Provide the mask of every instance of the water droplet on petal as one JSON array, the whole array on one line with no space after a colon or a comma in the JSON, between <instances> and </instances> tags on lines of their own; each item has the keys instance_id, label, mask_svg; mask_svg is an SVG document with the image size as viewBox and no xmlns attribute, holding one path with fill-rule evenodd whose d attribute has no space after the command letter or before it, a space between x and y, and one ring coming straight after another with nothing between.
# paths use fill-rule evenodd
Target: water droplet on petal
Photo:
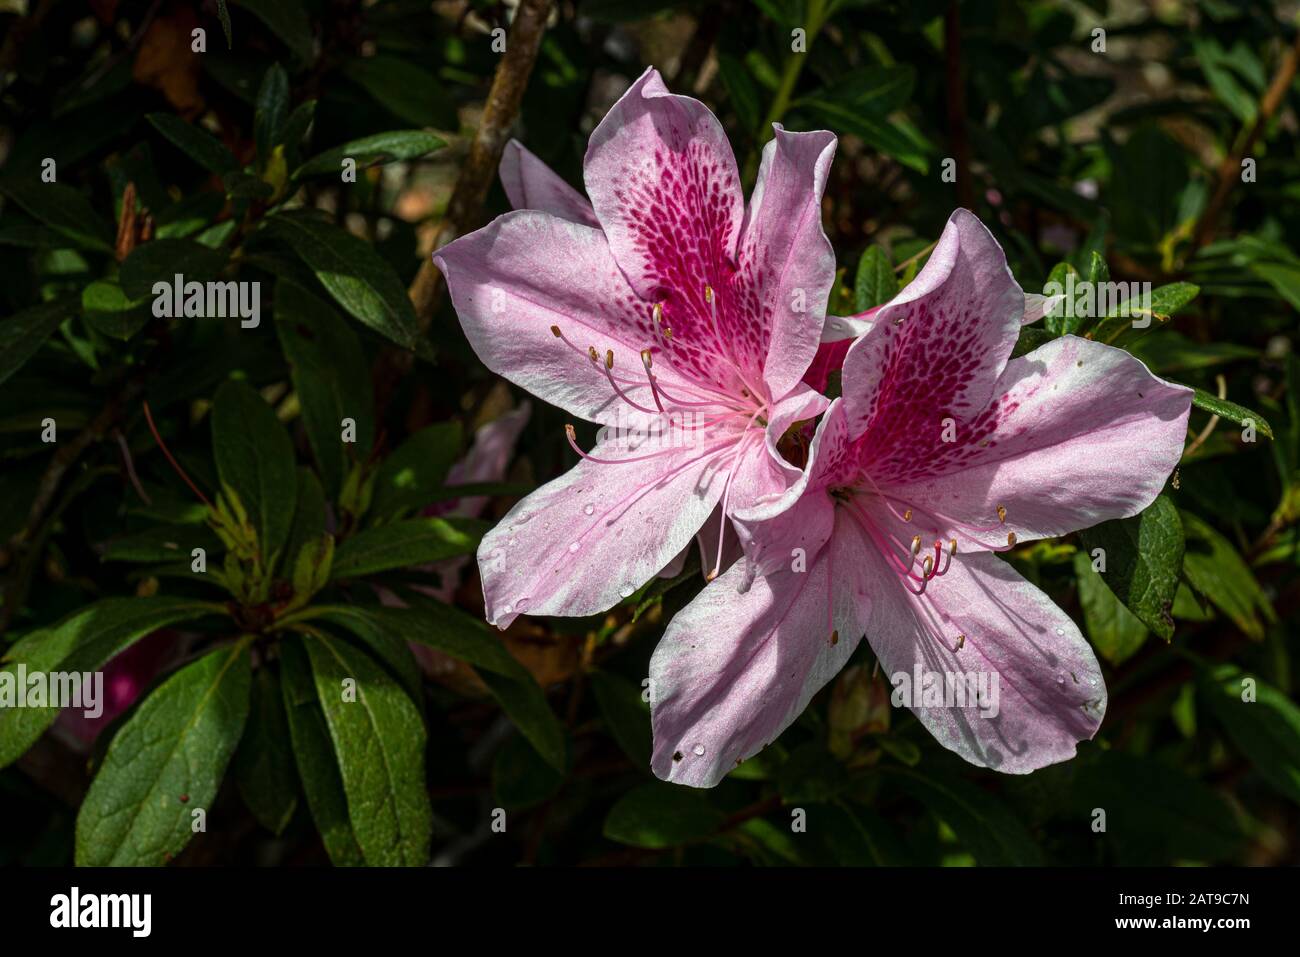
<instances>
[{"instance_id":1,"label":"water droplet on petal","mask_svg":"<svg viewBox=\"0 0 1300 957\"><path fill-rule=\"evenodd\" d=\"M622 598L627 598L631 596L635 590L632 585L625 585L620 589L619 593Z\"/></svg>"},{"instance_id":2,"label":"water droplet on petal","mask_svg":"<svg viewBox=\"0 0 1300 957\"><path fill-rule=\"evenodd\" d=\"M588 503L584 508L584 514L588 515L592 515L594 512L594 505Z\"/></svg>"},{"instance_id":3,"label":"water droplet on petal","mask_svg":"<svg viewBox=\"0 0 1300 957\"><path fill-rule=\"evenodd\" d=\"M693 753L697 756L703 756L706 750L703 744L696 743L692 749Z\"/></svg>"},{"instance_id":4,"label":"water droplet on petal","mask_svg":"<svg viewBox=\"0 0 1300 957\"><path fill-rule=\"evenodd\" d=\"M1063 628L1058 627L1056 630L1056 634L1059 636L1064 636L1065 632Z\"/></svg>"},{"instance_id":5,"label":"water droplet on petal","mask_svg":"<svg viewBox=\"0 0 1300 957\"><path fill-rule=\"evenodd\" d=\"M568 548L570 552L577 552L580 547L580 543L577 541L575 541L570 544Z\"/></svg>"}]
</instances>

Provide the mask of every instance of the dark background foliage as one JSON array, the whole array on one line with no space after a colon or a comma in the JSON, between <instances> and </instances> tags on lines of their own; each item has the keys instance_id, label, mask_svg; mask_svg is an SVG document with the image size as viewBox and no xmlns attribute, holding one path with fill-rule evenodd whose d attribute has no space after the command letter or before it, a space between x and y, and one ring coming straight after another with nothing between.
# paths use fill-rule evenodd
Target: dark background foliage
<instances>
[{"instance_id":1,"label":"dark background foliage","mask_svg":"<svg viewBox=\"0 0 1300 957\"><path fill-rule=\"evenodd\" d=\"M1300 714L1295 707L1300 423L1294 325L1300 302L1300 101L1296 4L1189 0L1143 3L772 0L669 4L659 0L493 3L328 0L14 0L0 5L0 627L10 664L94 670L129 648L134 704L88 745L50 711L0 714L0 861L38 863L634 863L1295 863L1300 792ZM514 135L576 185L590 128L648 64L719 114L750 182L772 121L841 136L823 214L842 269L832 308L843 315L882 301L915 272L954 206L970 206L996 233L1022 286L1036 292L1050 276L1149 282L1157 289L1152 328L1051 316L1025 331L1024 349L1068 330L1130 348L1159 374L1198 387L1186 454L1165 495L1140 518L1017 549L1011 560L1075 617L1101 657L1112 698L1100 733L1073 761L1018 778L972 768L942 750L906 711L891 710L868 646L777 743L708 793L662 785L648 773L649 721L639 686L664 623L702 587L698 563L593 620L521 619L503 636L486 628L472 560L453 575L428 566L464 555L514 499L572 464L558 411L536 404L514 455L475 491L491 498L481 517L456 512L448 474L476 432L524 399L476 362L427 260L432 246L508 208L493 169L504 136ZM174 275L261 283L261 322L153 316L151 286ZM335 705L340 679L360 685L363 708ZM207 811L207 831L191 840L193 808ZM1111 556L1105 577L1088 562L1095 546ZM355 183L340 177L343 156L358 160ZM1257 700L1241 702L1242 677L1256 680ZM208 571L194 572L193 547L206 549ZM808 53L790 52L794 30L804 30Z\"/></svg>"}]
</instances>

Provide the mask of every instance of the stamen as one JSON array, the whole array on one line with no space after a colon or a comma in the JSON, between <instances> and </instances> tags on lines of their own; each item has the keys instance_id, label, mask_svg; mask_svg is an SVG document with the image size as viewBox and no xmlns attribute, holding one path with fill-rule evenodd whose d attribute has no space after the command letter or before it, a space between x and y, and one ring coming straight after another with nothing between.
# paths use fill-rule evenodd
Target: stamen
<instances>
[{"instance_id":1,"label":"stamen","mask_svg":"<svg viewBox=\"0 0 1300 957\"><path fill-rule=\"evenodd\" d=\"M997 511L998 519L1000 523L1005 523L1007 512L1006 508L1002 505L997 505Z\"/></svg>"},{"instance_id":2,"label":"stamen","mask_svg":"<svg viewBox=\"0 0 1300 957\"><path fill-rule=\"evenodd\" d=\"M641 350L641 356L655 404L661 414L665 411L656 382L656 380L651 370L652 364L652 352L649 348Z\"/></svg>"},{"instance_id":3,"label":"stamen","mask_svg":"<svg viewBox=\"0 0 1300 957\"><path fill-rule=\"evenodd\" d=\"M1014 547L1017 542L1017 538L1014 532L1009 532L1007 536L1007 543L1008 547Z\"/></svg>"},{"instance_id":4,"label":"stamen","mask_svg":"<svg viewBox=\"0 0 1300 957\"><path fill-rule=\"evenodd\" d=\"M572 449L583 459L598 464L608 464L612 465L639 462L678 452L677 448L668 448L644 455L630 457L622 459L607 459L596 457L585 452L576 444L576 432L572 424L565 424L566 437Z\"/></svg>"}]
</instances>

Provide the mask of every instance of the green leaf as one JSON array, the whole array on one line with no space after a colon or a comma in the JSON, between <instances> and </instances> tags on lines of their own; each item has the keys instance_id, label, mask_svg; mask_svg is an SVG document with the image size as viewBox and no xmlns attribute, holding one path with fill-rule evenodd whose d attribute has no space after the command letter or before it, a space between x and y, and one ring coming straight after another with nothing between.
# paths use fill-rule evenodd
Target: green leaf
<instances>
[{"instance_id":1,"label":"green leaf","mask_svg":"<svg viewBox=\"0 0 1300 957\"><path fill-rule=\"evenodd\" d=\"M1247 408L1217 397L1197 387L1193 396L1193 406L1243 426L1251 426L1259 433L1270 439L1275 438L1270 424L1258 414Z\"/></svg>"},{"instance_id":2,"label":"green leaf","mask_svg":"<svg viewBox=\"0 0 1300 957\"><path fill-rule=\"evenodd\" d=\"M446 144L443 139L421 130L397 130L355 139L317 155L298 168L293 174L294 178L324 174L339 174L343 158L354 159L359 170L380 164L418 158L443 148Z\"/></svg>"},{"instance_id":3,"label":"green leaf","mask_svg":"<svg viewBox=\"0 0 1300 957\"><path fill-rule=\"evenodd\" d=\"M426 789L424 753L426 734L420 714L405 691L363 652L332 636L321 634L306 643L319 699L334 746L354 834L368 864L383 866L422 866L428 863L433 818Z\"/></svg>"},{"instance_id":4,"label":"green leaf","mask_svg":"<svg viewBox=\"0 0 1300 957\"><path fill-rule=\"evenodd\" d=\"M543 758L554 768L561 770L566 766L567 748L564 732L549 705L543 692L531 675L507 650L498 637L481 621L453 607L414 595L407 595L410 608L328 606L312 609L315 614L359 634L371 632L399 637L405 641L426 645L472 665L505 712Z\"/></svg>"},{"instance_id":5,"label":"green leaf","mask_svg":"<svg viewBox=\"0 0 1300 957\"><path fill-rule=\"evenodd\" d=\"M107 280L97 280L87 285L82 291L82 311L88 323L102 334L124 341L130 340L150 319L150 311L146 303L130 299L119 284Z\"/></svg>"},{"instance_id":6,"label":"green leaf","mask_svg":"<svg viewBox=\"0 0 1300 957\"><path fill-rule=\"evenodd\" d=\"M1080 532L1080 538L1091 560L1094 549L1104 550L1104 581L1139 621L1167 642L1172 638L1174 624L1171 611L1184 554L1184 534L1178 511L1167 496L1161 495L1138 516L1106 522Z\"/></svg>"},{"instance_id":7,"label":"green leaf","mask_svg":"<svg viewBox=\"0 0 1300 957\"><path fill-rule=\"evenodd\" d=\"M817 808L814 813L817 831L838 865L848 867L865 867L898 866L914 863L898 835L896 827L875 813L865 808L837 804Z\"/></svg>"},{"instance_id":8,"label":"green leaf","mask_svg":"<svg viewBox=\"0 0 1300 957\"><path fill-rule=\"evenodd\" d=\"M228 50L233 48L233 40L231 28L231 22L227 2L227 0L217 0L218 17L222 27L228 46Z\"/></svg>"},{"instance_id":9,"label":"green leaf","mask_svg":"<svg viewBox=\"0 0 1300 957\"><path fill-rule=\"evenodd\" d=\"M402 120L416 126L449 129L455 129L455 111L443 92L445 87L432 73L408 61L395 56L381 54L349 60L341 70L345 76L362 87L383 107Z\"/></svg>"},{"instance_id":10,"label":"green leaf","mask_svg":"<svg viewBox=\"0 0 1300 957\"><path fill-rule=\"evenodd\" d=\"M231 152L218 140L209 133L171 113L150 113L145 117L166 139L206 170L220 174L234 171L239 168L239 163Z\"/></svg>"},{"instance_id":11,"label":"green leaf","mask_svg":"<svg viewBox=\"0 0 1300 957\"><path fill-rule=\"evenodd\" d=\"M288 115L290 95L288 77L284 69L278 63L274 63L266 70L258 95L255 114L254 129L257 154L264 167L276 146L281 144Z\"/></svg>"},{"instance_id":12,"label":"green leaf","mask_svg":"<svg viewBox=\"0 0 1300 957\"><path fill-rule=\"evenodd\" d=\"M159 239L137 246L122 263L119 278L126 295L137 302L154 297L154 285L161 282L174 287L176 274L183 276L183 284L213 280L219 276L228 261L225 253L189 239Z\"/></svg>"},{"instance_id":13,"label":"green leaf","mask_svg":"<svg viewBox=\"0 0 1300 957\"><path fill-rule=\"evenodd\" d=\"M369 368L359 340L347 323L330 307L291 282L281 281L276 286L275 313L276 332L290 367L293 384L299 396L304 427L326 488L333 499L337 497L352 461L367 454L374 442L374 410ZM348 418L355 422L355 443L343 442L343 419Z\"/></svg>"},{"instance_id":14,"label":"green leaf","mask_svg":"<svg viewBox=\"0 0 1300 957\"><path fill-rule=\"evenodd\" d=\"M330 580L356 578L391 569L430 563L473 553L482 537L490 527L490 523L474 519L426 517L402 520L365 530L343 541L336 551Z\"/></svg>"},{"instance_id":15,"label":"green leaf","mask_svg":"<svg viewBox=\"0 0 1300 957\"><path fill-rule=\"evenodd\" d=\"M849 784L847 772L843 764L838 761L822 741L809 741L792 750L778 772L777 785L784 801L788 804L823 803L831 801L845 790Z\"/></svg>"},{"instance_id":16,"label":"green leaf","mask_svg":"<svg viewBox=\"0 0 1300 957\"><path fill-rule=\"evenodd\" d=\"M347 799L329 731L320 703L307 654L299 637L290 636L280 641L282 689L295 762L309 808L330 859L338 866L358 866L365 863L348 815Z\"/></svg>"},{"instance_id":17,"label":"green leaf","mask_svg":"<svg viewBox=\"0 0 1300 957\"><path fill-rule=\"evenodd\" d=\"M217 391L211 415L214 455L220 480L234 489L252 518L264 562L269 570L289 536L295 505L297 482L292 443L270 406L247 383L227 380Z\"/></svg>"},{"instance_id":18,"label":"green leaf","mask_svg":"<svg viewBox=\"0 0 1300 957\"><path fill-rule=\"evenodd\" d=\"M1207 598L1249 637L1257 639L1264 638L1264 626L1261 619L1270 623L1276 618L1271 605L1245 562L1229 541L1210 525L1191 513L1182 510L1181 516L1187 537L1187 550L1183 564L1183 572L1192 588Z\"/></svg>"},{"instance_id":19,"label":"green leaf","mask_svg":"<svg viewBox=\"0 0 1300 957\"><path fill-rule=\"evenodd\" d=\"M182 850L193 836L193 811L210 814L226 767L240 739L249 710L250 662L246 640L232 647L216 650L175 673L149 696L115 736L78 813L76 832L76 863L80 866L160 866Z\"/></svg>"},{"instance_id":20,"label":"green leaf","mask_svg":"<svg viewBox=\"0 0 1300 957\"><path fill-rule=\"evenodd\" d=\"M299 607L303 605L329 582L334 552L334 536L328 533L306 542L297 552L292 565L292 585L294 597L290 607Z\"/></svg>"},{"instance_id":21,"label":"green leaf","mask_svg":"<svg viewBox=\"0 0 1300 957\"><path fill-rule=\"evenodd\" d=\"M293 522L284 555L286 563L294 563L302 550L310 542L315 542L326 530L326 499L319 481L310 469L300 466L297 471L297 489Z\"/></svg>"},{"instance_id":22,"label":"green leaf","mask_svg":"<svg viewBox=\"0 0 1300 957\"><path fill-rule=\"evenodd\" d=\"M1287 263L1257 262L1251 264L1250 270L1270 284L1274 290L1296 309L1300 311L1300 265Z\"/></svg>"},{"instance_id":23,"label":"green leaf","mask_svg":"<svg viewBox=\"0 0 1300 957\"><path fill-rule=\"evenodd\" d=\"M406 509L422 509L435 500L460 451L463 439L460 422L452 421L431 425L413 434L385 460L377 475L373 491L371 514L381 518L391 516Z\"/></svg>"},{"instance_id":24,"label":"green leaf","mask_svg":"<svg viewBox=\"0 0 1300 957\"><path fill-rule=\"evenodd\" d=\"M1168 865L1185 861L1214 862L1234 858L1243 839L1233 808L1213 788L1151 755L1140 756L1117 751L1104 751L1083 762L1078 758L1069 792L1077 820L1089 822L1098 808L1106 812L1106 831L1093 836L1109 847L1120 865Z\"/></svg>"},{"instance_id":25,"label":"green leaf","mask_svg":"<svg viewBox=\"0 0 1300 957\"><path fill-rule=\"evenodd\" d=\"M899 292L898 282L888 256L880 246L872 245L867 248L860 257L855 278L855 309L859 313L889 301Z\"/></svg>"},{"instance_id":26,"label":"green leaf","mask_svg":"<svg viewBox=\"0 0 1300 957\"><path fill-rule=\"evenodd\" d=\"M112 252L111 231L95 211L90 201L78 190L64 184L7 180L0 181L0 189L35 219L47 225L80 247L101 252Z\"/></svg>"},{"instance_id":27,"label":"green leaf","mask_svg":"<svg viewBox=\"0 0 1300 957\"><path fill-rule=\"evenodd\" d=\"M1128 659L1142 646L1149 634L1148 629L1119 601L1101 576L1093 570L1091 558L1083 552L1077 552L1074 557L1074 567L1080 600L1089 639L1102 658L1114 666Z\"/></svg>"},{"instance_id":28,"label":"green leaf","mask_svg":"<svg viewBox=\"0 0 1300 957\"><path fill-rule=\"evenodd\" d=\"M98 672L108 661L147 634L180 622L194 620L219 610L217 606L188 599L156 596L149 598L128 597L105 599L75 612L49 627L30 633L10 647L1 659L0 675L16 675L20 664L28 672ZM10 764L28 750L58 715L59 708L29 706L22 708L0 708L0 768Z\"/></svg>"},{"instance_id":29,"label":"green leaf","mask_svg":"<svg viewBox=\"0 0 1300 957\"><path fill-rule=\"evenodd\" d=\"M649 708L643 700L640 689L620 675L601 670L594 670L589 675L592 690L604 723L611 734L636 767L648 773L650 768L652 734Z\"/></svg>"},{"instance_id":30,"label":"green leaf","mask_svg":"<svg viewBox=\"0 0 1300 957\"><path fill-rule=\"evenodd\" d=\"M1082 278L1076 269L1069 263L1061 262L1052 269L1043 288L1043 294L1047 296L1065 295L1067 298L1058 303L1044 318L1044 329L1053 336L1072 334L1078 329L1083 317L1079 314L1068 295L1077 288Z\"/></svg>"},{"instance_id":31,"label":"green leaf","mask_svg":"<svg viewBox=\"0 0 1300 957\"><path fill-rule=\"evenodd\" d=\"M535 806L555 794L563 783L564 775L546 763L522 735L512 734L497 751L492 764L492 787L499 805L509 810L521 810Z\"/></svg>"},{"instance_id":32,"label":"green leaf","mask_svg":"<svg viewBox=\"0 0 1300 957\"><path fill-rule=\"evenodd\" d=\"M723 823L724 816L708 802L708 791L655 781L638 786L621 797L610 810L604 821L603 832L605 837L619 843L641 848L662 849L705 839L713 835Z\"/></svg>"},{"instance_id":33,"label":"green leaf","mask_svg":"<svg viewBox=\"0 0 1300 957\"><path fill-rule=\"evenodd\" d=\"M418 335L418 327L413 307L397 275L369 243L336 226L303 212L285 212L268 218L264 228L296 251L326 289L350 315L404 348L414 349Z\"/></svg>"},{"instance_id":34,"label":"green leaf","mask_svg":"<svg viewBox=\"0 0 1300 957\"><path fill-rule=\"evenodd\" d=\"M1233 666L1224 666L1212 675L1202 675L1200 693L1235 745L1251 762L1260 776L1282 795L1300 805L1300 708L1278 689L1240 671ZM1253 701L1246 691L1246 680L1253 681Z\"/></svg>"},{"instance_id":35,"label":"green leaf","mask_svg":"<svg viewBox=\"0 0 1300 957\"><path fill-rule=\"evenodd\" d=\"M299 62L308 64L314 57L314 48L311 24L304 6L299 0L235 0L237 5L249 11L285 44Z\"/></svg>"},{"instance_id":36,"label":"green leaf","mask_svg":"<svg viewBox=\"0 0 1300 957\"><path fill-rule=\"evenodd\" d=\"M222 553L225 547L206 524L178 524L158 526L111 540L104 544L101 555L103 561L143 562L148 563L191 562L193 549L201 546L209 557Z\"/></svg>"},{"instance_id":37,"label":"green leaf","mask_svg":"<svg viewBox=\"0 0 1300 957\"><path fill-rule=\"evenodd\" d=\"M868 110L860 110L827 100L812 99L803 104L820 120L837 132L857 136L868 145L911 169L923 174L928 173L928 156L934 152L934 146L911 127L875 114Z\"/></svg>"},{"instance_id":38,"label":"green leaf","mask_svg":"<svg viewBox=\"0 0 1300 957\"><path fill-rule=\"evenodd\" d=\"M963 846L984 866L1042 866L1042 853L1014 810L993 794L957 776L924 773L916 770L891 766L883 771L899 788L917 798L940 820L949 826Z\"/></svg>"},{"instance_id":39,"label":"green leaf","mask_svg":"<svg viewBox=\"0 0 1300 957\"><path fill-rule=\"evenodd\" d=\"M752 134L758 130L761 119L761 105L759 92L748 70L740 59L725 52L717 52L717 60L719 76L727 92L730 103L735 112L743 130Z\"/></svg>"},{"instance_id":40,"label":"green leaf","mask_svg":"<svg viewBox=\"0 0 1300 957\"><path fill-rule=\"evenodd\" d=\"M64 321L76 314L78 303L77 297L66 297L55 301L24 309L12 315L0 323L0 384L20 369Z\"/></svg>"},{"instance_id":41,"label":"green leaf","mask_svg":"<svg viewBox=\"0 0 1300 957\"><path fill-rule=\"evenodd\" d=\"M233 771L237 785L244 802L261 825L278 837L287 827L298 805L298 782L294 767L289 731L279 679L271 668L263 665L253 677L251 719L247 726L234 760Z\"/></svg>"}]
</instances>

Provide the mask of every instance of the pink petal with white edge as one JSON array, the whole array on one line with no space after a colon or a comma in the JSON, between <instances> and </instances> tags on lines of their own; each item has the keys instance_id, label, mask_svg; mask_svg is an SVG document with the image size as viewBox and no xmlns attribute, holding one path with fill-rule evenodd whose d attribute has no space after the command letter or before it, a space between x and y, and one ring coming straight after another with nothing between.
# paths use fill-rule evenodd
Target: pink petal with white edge
<instances>
[{"instance_id":1,"label":"pink petal with white edge","mask_svg":"<svg viewBox=\"0 0 1300 957\"><path fill-rule=\"evenodd\" d=\"M753 452L740 458L729 500L729 513L742 512L781 495L801 478L802 470L786 461L778 449L778 445L785 434L795 423L814 419L829 407L829 400L802 384L774 406L765 429L761 432L753 430L749 445Z\"/></svg>"},{"instance_id":2,"label":"pink petal with white edge","mask_svg":"<svg viewBox=\"0 0 1300 957\"><path fill-rule=\"evenodd\" d=\"M514 210L531 209L550 213L566 220L594 227L600 226L590 202L578 191L567 183L539 158L513 138L506 144L499 168L499 175L508 198Z\"/></svg>"},{"instance_id":3,"label":"pink petal with white edge","mask_svg":"<svg viewBox=\"0 0 1300 957\"><path fill-rule=\"evenodd\" d=\"M1028 325L1042 318L1049 313L1060 303L1065 299L1064 294L1049 297L1042 294L1025 293L1025 308L1022 320L1022 325Z\"/></svg>"},{"instance_id":4,"label":"pink petal with white edge","mask_svg":"<svg viewBox=\"0 0 1300 957\"><path fill-rule=\"evenodd\" d=\"M796 572L790 563L757 580L742 594L743 563L736 563L675 616L652 656L650 667L653 740L652 769L661 779L697 787L714 787L730 770L774 740L804 709L812 697L847 662L862 632L850 606L839 602L835 622L830 621L828 549L823 547L831 535L834 511L827 497L815 494L787 513L789 525L785 532L790 547L805 550L807 566ZM839 639L832 644L832 631L839 627Z\"/></svg>"},{"instance_id":5,"label":"pink petal with white edge","mask_svg":"<svg viewBox=\"0 0 1300 957\"><path fill-rule=\"evenodd\" d=\"M903 477L924 464L924 453L939 441L948 418L966 422L985 408L1018 336L1024 308L1024 294L1010 274L1000 245L972 213L959 208L951 217L933 253L916 279L876 315L871 328L848 350L843 369L843 393L854 435L870 429L866 455L875 476Z\"/></svg>"},{"instance_id":6,"label":"pink petal with white edge","mask_svg":"<svg viewBox=\"0 0 1300 957\"><path fill-rule=\"evenodd\" d=\"M690 542L721 496L726 474L718 472L731 446L671 448L654 458L607 465L586 460L520 501L480 543L478 557L488 621L504 629L520 614L582 616L606 611L656 575ZM602 459L636 459L655 450L627 448L627 441L598 444L590 454Z\"/></svg>"},{"instance_id":7,"label":"pink petal with white edge","mask_svg":"<svg viewBox=\"0 0 1300 957\"><path fill-rule=\"evenodd\" d=\"M877 581L866 637L878 657L887 680L901 690L900 673L909 675L911 709L939 742L973 764L1019 775L1075 756L1077 742L1094 737L1106 709L1106 690L1095 655L1069 616L1001 559L989 553L958 555L945 575L932 582L922 598L910 595L873 548L864 544L860 551ZM917 668L940 675L937 688L944 689L944 673L964 676L965 690L975 691L982 674L989 697L981 701L974 693L925 706L915 682Z\"/></svg>"},{"instance_id":8,"label":"pink petal with white edge","mask_svg":"<svg viewBox=\"0 0 1300 957\"><path fill-rule=\"evenodd\" d=\"M586 351L592 346L603 359L608 349L614 352L620 387L634 401L651 410L654 402L639 353L655 341L650 308L633 293L613 259L604 235L598 230L537 211L516 211L497 218L489 225L451 243L436 252L433 259L443 273L466 336L484 365L531 393L586 420L615 424L630 407L615 394L600 362L592 362ZM699 391L664 364L655 364L655 375L662 384L690 397ZM555 338L552 326L560 329L566 339Z\"/></svg>"},{"instance_id":9,"label":"pink petal with white edge","mask_svg":"<svg viewBox=\"0 0 1300 957\"><path fill-rule=\"evenodd\" d=\"M885 303L868 309L861 313L846 317L828 316L824 326L821 341L823 346L855 340L871 328L876 314L889 304Z\"/></svg>"},{"instance_id":10,"label":"pink petal with white edge","mask_svg":"<svg viewBox=\"0 0 1300 957\"><path fill-rule=\"evenodd\" d=\"M736 161L721 125L707 107L695 99L670 93L653 67L647 70L613 107L592 134L584 162L586 188L615 258L631 285L647 304L661 303L665 323L674 333L668 348L673 363L687 375L696 374L729 388L741 385L725 356L741 357L737 363L755 378L761 369L769 346L764 332L744 308L744 290L731 292L744 207ZM716 293L713 303L706 298L706 285Z\"/></svg>"},{"instance_id":11,"label":"pink petal with white edge","mask_svg":"<svg viewBox=\"0 0 1300 957\"><path fill-rule=\"evenodd\" d=\"M773 396L783 395L799 381L816 353L835 276L835 255L822 227L821 202L837 141L832 132L788 132L774 123L775 137L764 147L761 165L742 231L739 249L740 272L749 300L743 308L766 328L768 346L762 374Z\"/></svg>"},{"instance_id":12,"label":"pink petal with white edge","mask_svg":"<svg viewBox=\"0 0 1300 957\"><path fill-rule=\"evenodd\" d=\"M924 455L925 470L908 481L887 488L901 507L912 506L917 531L934 532L944 541L956 534L961 551L977 549L982 538L1002 547L1009 531L1022 541L1058 536L1111 519L1133 516L1152 503L1182 456L1193 390L1158 379L1137 359L1120 349L1067 335L1009 363L997 386L998 398L972 422L957 426L955 443L938 443ZM926 510L942 513L971 525L996 526L994 533L965 536ZM997 522L998 505L1006 509L1005 523Z\"/></svg>"}]
</instances>

